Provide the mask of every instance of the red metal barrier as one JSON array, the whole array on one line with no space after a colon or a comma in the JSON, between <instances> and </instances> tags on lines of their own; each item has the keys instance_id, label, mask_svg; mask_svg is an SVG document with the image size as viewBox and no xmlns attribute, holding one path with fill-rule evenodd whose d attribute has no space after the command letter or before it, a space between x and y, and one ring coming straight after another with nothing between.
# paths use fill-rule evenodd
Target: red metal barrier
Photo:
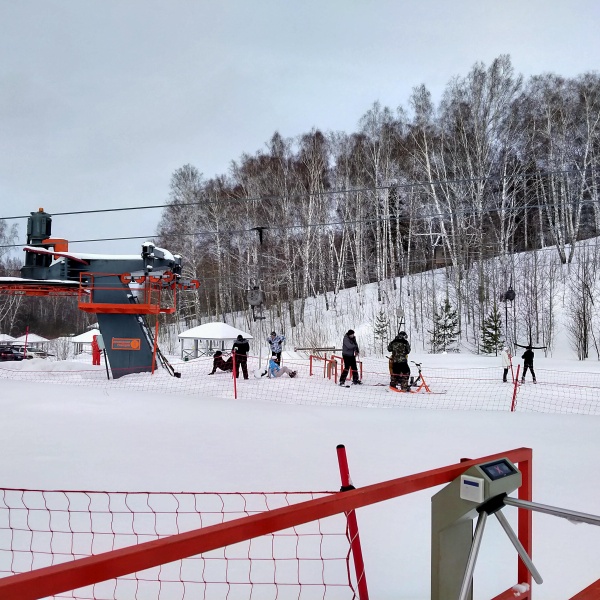
<instances>
[{"instance_id":1,"label":"red metal barrier","mask_svg":"<svg viewBox=\"0 0 600 600\"><path fill-rule=\"evenodd\" d=\"M598 600L600 597L600 579L599 579L571 598L571 600Z\"/></svg>"},{"instance_id":2,"label":"red metal barrier","mask_svg":"<svg viewBox=\"0 0 600 600\"><path fill-rule=\"evenodd\" d=\"M359 378L362 382L363 376L363 365L362 361L358 360L357 359L357 364L359 367ZM332 354L331 359L339 359L340 361L340 370L344 370L343 357L338 355L333 355ZM349 381L352 377L352 369L349 369L348 377ZM336 362L336 366L337 368L337 364Z\"/></svg>"},{"instance_id":3,"label":"red metal barrier","mask_svg":"<svg viewBox=\"0 0 600 600\"><path fill-rule=\"evenodd\" d=\"M359 600L368 600L369 597L364 564L356 514L356 510L352 510L346 513L348 525L348 530L352 551L359 595ZM351 481L347 459L346 451L344 445L338 445L337 450L342 486L340 491L345 492L355 489Z\"/></svg>"},{"instance_id":4,"label":"red metal barrier","mask_svg":"<svg viewBox=\"0 0 600 600\"><path fill-rule=\"evenodd\" d=\"M337 383L337 364L334 358L328 359L326 355L323 357L315 355L309 355L309 375L312 376L313 374L313 360L320 360L324 361L323 366L323 377L331 379L331 369L335 367L335 378Z\"/></svg>"},{"instance_id":5,"label":"red metal barrier","mask_svg":"<svg viewBox=\"0 0 600 600\"><path fill-rule=\"evenodd\" d=\"M520 448L423 472L317 499L208 527L58 565L38 569L32 572L12 576L0 580L0 598L24 600L35 600L150 568L271 533L387 500L451 482L471 466L505 457L518 464L523 476L523 484L519 491L519 498L530 499L531 489L531 467L532 449ZM518 509L518 537L527 553L531 556L531 512L524 509ZM531 576L519 559L519 582L531 585Z\"/></svg>"}]
</instances>

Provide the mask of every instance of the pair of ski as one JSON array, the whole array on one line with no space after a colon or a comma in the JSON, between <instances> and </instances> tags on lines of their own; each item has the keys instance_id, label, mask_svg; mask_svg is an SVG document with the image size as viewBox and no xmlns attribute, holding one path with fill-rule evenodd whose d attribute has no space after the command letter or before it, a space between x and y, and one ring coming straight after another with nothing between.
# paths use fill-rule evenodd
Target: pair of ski
<instances>
[{"instance_id":1,"label":"pair of ski","mask_svg":"<svg viewBox=\"0 0 600 600\"><path fill-rule=\"evenodd\" d=\"M403 390L399 388L395 388L386 384L381 383L369 384L365 384L361 384L372 387L387 387L389 391L400 393L421 393L417 390ZM422 392L428 394L432 394L436 395L441 394L446 394L446 391L428 391ZM352 384L346 384L340 387L350 388Z\"/></svg>"},{"instance_id":2,"label":"pair of ski","mask_svg":"<svg viewBox=\"0 0 600 600\"><path fill-rule=\"evenodd\" d=\"M414 390L409 389L404 391L403 389L390 386L388 386L388 390L397 393L401 393L426 394L424 395L431 394L437 395L440 394L446 394L446 391L428 391L420 392L418 389ZM380 385L385 385L383 384L377 384Z\"/></svg>"}]
</instances>

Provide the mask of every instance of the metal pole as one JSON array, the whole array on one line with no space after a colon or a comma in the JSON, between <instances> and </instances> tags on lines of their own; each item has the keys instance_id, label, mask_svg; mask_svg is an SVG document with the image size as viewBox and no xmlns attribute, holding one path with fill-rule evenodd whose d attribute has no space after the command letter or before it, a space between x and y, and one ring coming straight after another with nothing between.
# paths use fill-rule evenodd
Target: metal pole
<instances>
[{"instance_id":1,"label":"metal pole","mask_svg":"<svg viewBox=\"0 0 600 600\"><path fill-rule=\"evenodd\" d=\"M488 516L486 511L480 512L474 534L472 543L458 600L467 600L472 583L472 580L478 553L481 543L486 522Z\"/></svg>"},{"instance_id":2,"label":"metal pole","mask_svg":"<svg viewBox=\"0 0 600 600\"><path fill-rule=\"evenodd\" d=\"M547 514L566 519L577 523L581 522L593 525L600 526L600 516L573 511L566 509L545 505L519 499L510 497L505 497L504 504L533 511Z\"/></svg>"},{"instance_id":3,"label":"metal pole","mask_svg":"<svg viewBox=\"0 0 600 600\"><path fill-rule=\"evenodd\" d=\"M498 520L517 551L521 559L537 583L542 584L543 580L526 551L523 547L514 531L511 527L503 513L500 511L496 511L495 515Z\"/></svg>"},{"instance_id":4,"label":"metal pole","mask_svg":"<svg viewBox=\"0 0 600 600\"><path fill-rule=\"evenodd\" d=\"M364 564L356 514L355 510L346 512L348 528L348 535L351 546L355 569L359 596L359 600L369 600L369 597ZM345 446L341 444L336 447L342 485L341 492L355 489L352 484L349 471Z\"/></svg>"},{"instance_id":5,"label":"metal pole","mask_svg":"<svg viewBox=\"0 0 600 600\"><path fill-rule=\"evenodd\" d=\"M508 302L505 297L505 344L508 345Z\"/></svg>"}]
</instances>

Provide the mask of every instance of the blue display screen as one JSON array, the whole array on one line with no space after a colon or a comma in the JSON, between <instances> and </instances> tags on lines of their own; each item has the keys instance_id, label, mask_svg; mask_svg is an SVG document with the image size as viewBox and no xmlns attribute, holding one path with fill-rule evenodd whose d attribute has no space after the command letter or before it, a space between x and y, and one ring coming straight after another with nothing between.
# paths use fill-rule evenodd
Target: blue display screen
<instances>
[{"instance_id":1,"label":"blue display screen","mask_svg":"<svg viewBox=\"0 0 600 600\"><path fill-rule=\"evenodd\" d=\"M506 459L502 459L481 466L482 471L493 481L515 474L518 472Z\"/></svg>"}]
</instances>

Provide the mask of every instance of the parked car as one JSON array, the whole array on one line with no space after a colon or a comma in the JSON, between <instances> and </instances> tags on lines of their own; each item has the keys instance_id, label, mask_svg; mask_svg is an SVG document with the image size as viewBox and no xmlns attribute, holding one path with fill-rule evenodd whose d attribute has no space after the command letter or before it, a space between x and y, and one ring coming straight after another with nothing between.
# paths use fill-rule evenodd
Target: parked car
<instances>
[{"instance_id":1,"label":"parked car","mask_svg":"<svg viewBox=\"0 0 600 600\"><path fill-rule=\"evenodd\" d=\"M45 351L40 349L34 348L27 348L27 358L40 358L44 359L49 357L54 355L49 354Z\"/></svg>"},{"instance_id":2,"label":"parked car","mask_svg":"<svg viewBox=\"0 0 600 600\"><path fill-rule=\"evenodd\" d=\"M36 348L27 346L29 347L25 348L24 346L12 344L11 347L19 352L24 355L27 359L38 358L46 358L50 355L46 351Z\"/></svg>"},{"instance_id":3,"label":"parked car","mask_svg":"<svg viewBox=\"0 0 600 600\"><path fill-rule=\"evenodd\" d=\"M0 346L0 361L22 361L24 358L24 354L17 349L10 346Z\"/></svg>"}]
</instances>

